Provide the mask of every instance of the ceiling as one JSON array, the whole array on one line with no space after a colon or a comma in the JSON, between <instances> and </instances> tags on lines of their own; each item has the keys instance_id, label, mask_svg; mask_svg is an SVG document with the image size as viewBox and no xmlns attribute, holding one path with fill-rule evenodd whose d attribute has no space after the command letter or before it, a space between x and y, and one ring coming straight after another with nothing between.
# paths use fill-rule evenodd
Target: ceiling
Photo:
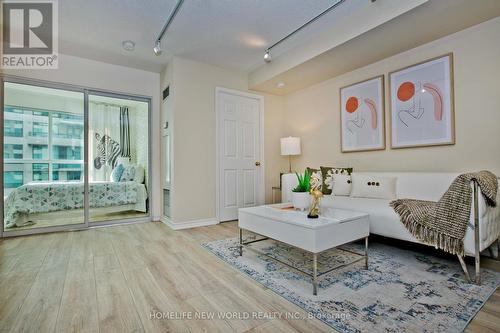
<instances>
[{"instance_id":1,"label":"ceiling","mask_svg":"<svg viewBox=\"0 0 500 333\"><path fill-rule=\"evenodd\" d=\"M272 50L273 62L266 65L262 59L266 48L339 0L186 0L162 40L163 55L155 56L152 50L156 38L177 1L171 0L59 0L59 51L65 54L152 71L160 72L174 55L213 65L248 73L250 89L283 95L361 67L500 15L500 0L406 0L402 3L397 0L347 0L335 9ZM136 48L134 52L125 51L121 44L125 39L136 42ZM321 42L331 42L343 34L347 41L325 48ZM360 17L373 25L369 31L360 31ZM278 82L286 82L285 88L277 88ZM386 19L377 21L377 17Z\"/></svg>"},{"instance_id":2,"label":"ceiling","mask_svg":"<svg viewBox=\"0 0 500 333\"><path fill-rule=\"evenodd\" d=\"M276 75L270 71L267 72L268 76L264 81L249 85L251 89L279 95L285 95L312 85L373 63L391 56L408 50L496 17L500 15L500 0L482 0L478 1L462 0L431 0L379 26L340 45L322 53L286 70L282 70ZM293 57L295 50L291 50L280 58ZM277 84L285 83L284 87L279 88ZM249 73L251 78L253 73Z\"/></svg>"},{"instance_id":3,"label":"ceiling","mask_svg":"<svg viewBox=\"0 0 500 333\"><path fill-rule=\"evenodd\" d=\"M162 41L164 53L158 57L153 54L152 50L155 40L176 2L175 0L59 0L59 48L61 53L153 71L161 71L170 58L174 55L226 68L247 72L263 64L263 55L266 48L337 1L338 0L186 0L174 20ZM335 20L337 15L345 15L367 0L347 0L343 4L301 32L273 51L273 56L277 56L299 45L327 27ZM133 40L136 44L136 50L131 52L123 50L121 43L125 40Z\"/></svg>"}]
</instances>

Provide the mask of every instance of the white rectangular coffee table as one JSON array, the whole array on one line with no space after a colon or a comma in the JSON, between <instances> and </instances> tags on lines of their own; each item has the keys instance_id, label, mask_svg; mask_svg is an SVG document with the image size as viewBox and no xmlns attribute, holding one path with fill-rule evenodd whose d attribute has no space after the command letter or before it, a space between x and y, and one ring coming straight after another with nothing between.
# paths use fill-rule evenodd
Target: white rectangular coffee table
<instances>
[{"instance_id":1,"label":"white rectangular coffee table","mask_svg":"<svg viewBox=\"0 0 500 333\"><path fill-rule=\"evenodd\" d=\"M317 296L317 281L319 277L334 270L364 259L366 269L368 265L369 215L364 213L346 210L328 208L321 212L320 217L316 219L307 218L307 213L303 212L280 209L290 204L280 204L245 208L239 209L239 241L240 245L239 254L242 255L243 246L270 238L299 248L312 253L313 261L313 271L312 275L296 267L292 266L273 257L269 257L303 273L312 277L313 285L313 294ZM317 259L319 253L361 239L365 239L365 253L361 254L348 250L340 248L341 250L351 252L361 257L348 263L331 268L318 274ZM245 242L243 240L243 229L264 236L264 238Z\"/></svg>"}]
</instances>

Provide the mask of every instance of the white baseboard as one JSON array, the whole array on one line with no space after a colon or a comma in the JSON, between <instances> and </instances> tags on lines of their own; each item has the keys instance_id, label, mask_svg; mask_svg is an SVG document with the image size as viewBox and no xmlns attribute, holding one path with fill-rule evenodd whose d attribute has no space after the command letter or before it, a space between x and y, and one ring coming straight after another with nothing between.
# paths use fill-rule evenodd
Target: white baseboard
<instances>
[{"instance_id":1,"label":"white baseboard","mask_svg":"<svg viewBox=\"0 0 500 333\"><path fill-rule=\"evenodd\" d=\"M192 220L180 222L174 222L170 219L163 216L162 215L161 220L161 221L174 230L178 230L199 227L213 225L215 225L219 223L215 218L206 219Z\"/></svg>"}]
</instances>

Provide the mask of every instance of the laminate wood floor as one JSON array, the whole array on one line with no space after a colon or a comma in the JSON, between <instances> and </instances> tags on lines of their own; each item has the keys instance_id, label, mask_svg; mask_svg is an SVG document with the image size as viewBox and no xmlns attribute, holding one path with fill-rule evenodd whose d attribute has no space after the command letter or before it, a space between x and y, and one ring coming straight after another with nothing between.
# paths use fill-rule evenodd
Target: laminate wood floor
<instances>
[{"instance_id":1,"label":"laminate wood floor","mask_svg":"<svg viewBox=\"0 0 500 333\"><path fill-rule=\"evenodd\" d=\"M6 231L10 231L27 230L36 228L40 228L60 226L79 224L83 223L83 209L77 209L79 210L64 211L56 212L59 214L52 213L52 216L48 218L37 218L34 224L21 227L14 227L6 229ZM135 211L125 211L123 212L119 212L103 214L90 214L90 218L89 220L91 226L93 222L111 221L121 219L132 219L136 218L147 217L147 213Z\"/></svg>"},{"instance_id":2,"label":"laminate wood floor","mask_svg":"<svg viewBox=\"0 0 500 333\"><path fill-rule=\"evenodd\" d=\"M152 222L78 231L12 238L0 240L0 332L218 332L335 332L317 319L309 319L304 311L219 260L198 245L204 242L236 236L236 222L174 232L162 223ZM467 328L467 332L498 332L500 328L500 293L498 289ZM262 317L242 320L234 316L218 318L217 313L262 313ZM307 319L277 318L279 313L299 314ZM200 318L187 319L195 314L216 315L212 321ZM151 319L152 315L169 317L174 320Z\"/></svg>"}]
</instances>

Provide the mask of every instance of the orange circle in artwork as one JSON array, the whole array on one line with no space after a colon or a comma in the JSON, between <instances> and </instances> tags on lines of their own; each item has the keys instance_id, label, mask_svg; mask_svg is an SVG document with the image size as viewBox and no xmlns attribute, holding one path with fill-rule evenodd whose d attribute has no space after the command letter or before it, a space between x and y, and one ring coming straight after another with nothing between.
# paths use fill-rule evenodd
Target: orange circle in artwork
<instances>
[{"instance_id":1,"label":"orange circle in artwork","mask_svg":"<svg viewBox=\"0 0 500 333\"><path fill-rule=\"evenodd\" d=\"M355 97L349 97L346 103L346 110L348 113L352 113L356 111L358 107L358 99Z\"/></svg>"},{"instance_id":2,"label":"orange circle in artwork","mask_svg":"<svg viewBox=\"0 0 500 333\"><path fill-rule=\"evenodd\" d=\"M415 91L415 87L413 83L408 81L406 81L400 85L397 92L397 96L399 100L403 101L407 101L414 96Z\"/></svg>"}]
</instances>

